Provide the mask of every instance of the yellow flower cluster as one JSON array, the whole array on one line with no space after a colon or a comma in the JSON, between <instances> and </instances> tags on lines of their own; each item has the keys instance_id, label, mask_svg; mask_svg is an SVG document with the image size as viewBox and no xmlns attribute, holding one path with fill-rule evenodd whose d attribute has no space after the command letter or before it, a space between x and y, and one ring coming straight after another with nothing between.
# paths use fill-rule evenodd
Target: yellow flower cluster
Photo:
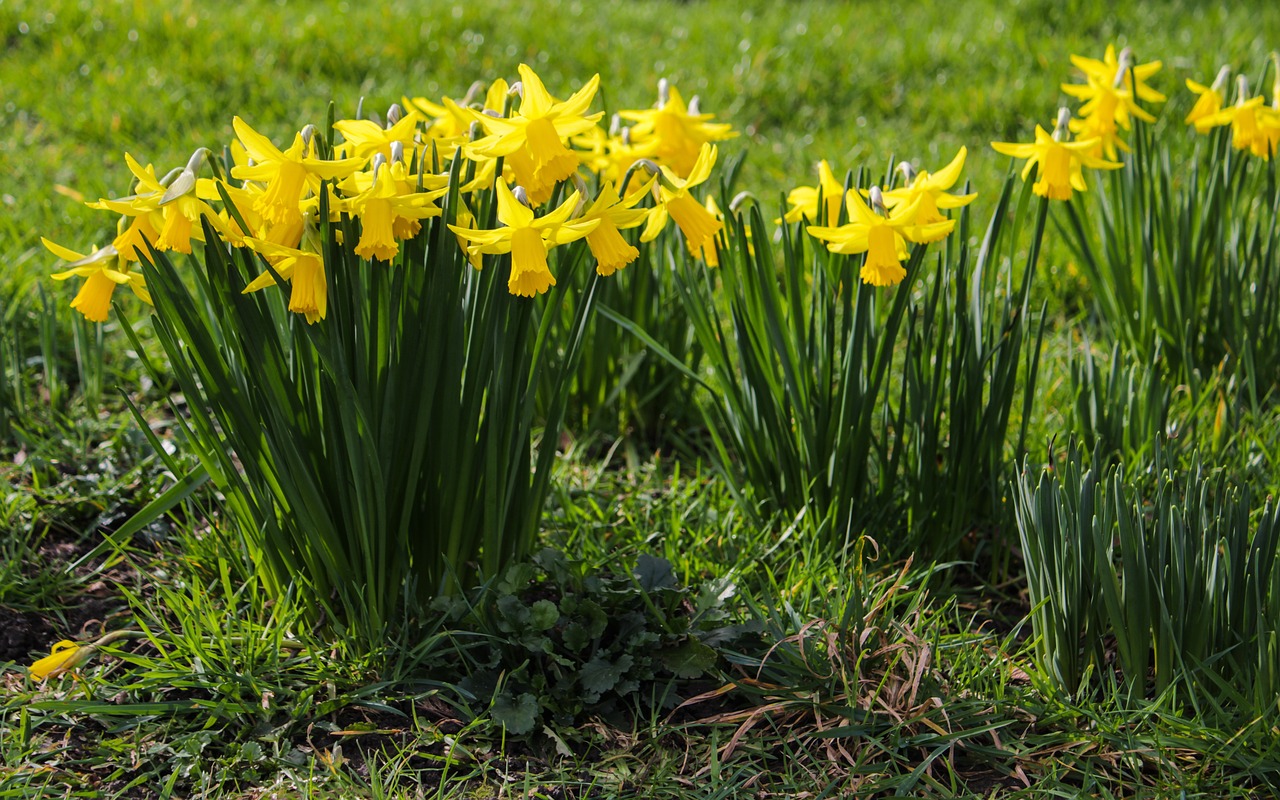
<instances>
[{"instance_id":1,"label":"yellow flower cluster","mask_svg":"<svg viewBox=\"0 0 1280 800\"><path fill-rule=\"evenodd\" d=\"M1127 153L1130 149L1120 136L1120 130L1131 130L1131 117L1151 124L1156 118L1138 105L1137 100L1153 103L1163 102L1168 98L1147 85L1147 80L1162 68L1162 63L1158 61L1134 65L1130 48L1125 48L1117 55L1114 45L1108 45L1103 60L1071 55L1071 62L1083 73L1086 80L1084 84L1065 83L1060 87L1067 95L1085 101L1079 110L1081 118L1069 120L1069 130L1081 140L1093 142L1091 148L1081 151L1095 159L1102 156L1115 161L1118 149Z\"/></svg>"},{"instance_id":2,"label":"yellow flower cluster","mask_svg":"<svg viewBox=\"0 0 1280 800\"><path fill-rule=\"evenodd\" d=\"M831 252L848 254L867 253L859 276L865 282L877 286L891 286L901 282L907 273L901 262L908 257L906 242L921 244L942 240L954 229L955 221L942 215L940 210L962 207L975 200L976 194L955 195L946 192L957 182L968 151L963 146L950 163L938 172L917 171L906 161L899 166L906 183L900 187L873 187L866 192L870 204L863 200L862 192L844 189L825 160L818 164L819 185L797 187L788 194L789 211L784 218L789 223L804 219L823 224L809 225L806 230L811 236L824 242ZM849 222L837 226L842 208L847 208Z\"/></svg>"},{"instance_id":3,"label":"yellow flower cluster","mask_svg":"<svg viewBox=\"0 0 1280 800\"><path fill-rule=\"evenodd\" d=\"M1223 65L1212 85L1206 86L1189 79L1185 82L1189 90L1198 95L1197 101L1185 119L1185 123L1194 126L1198 133L1207 133L1215 127L1231 126L1233 148L1247 151L1265 160L1280 151L1280 54L1273 52L1271 56L1273 71L1272 100L1270 106L1266 105L1264 95L1250 96L1247 76L1238 75L1235 102L1224 108L1224 92L1231 76L1231 66Z\"/></svg>"},{"instance_id":4,"label":"yellow flower cluster","mask_svg":"<svg viewBox=\"0 0 1280 800\"><path fill-rule=\"evenodd\" d=\"M71 306L94 322L106 321L115 286L127 284L142 300L151 303L138 262L151 260L152 250L191 253L193 242L205 242L205 224L230 246L254 250L269 267L244 289L252 292L284 280L290 283L289 309L315 322L326 317L328 288L319 214L326 207L333 222L346 216L360 224L353 252L369 262L391 262L422 228L422 220L443 214L438 201L449 192L449 173L456 165L464 176L452 231L477 269L486 254L510 254L509 292L527 297L540 294L556 283L546 261L549 248L585 238L601 275L609 275L638 258L639 250L619 232L644 225L641 240L652 240L673 218L693 255L715 260L714 240L723 223L689 191L709 178L717 156L713 142L737 135L663 81L656 109L620 111L611 133L598 125L604 112L588 113L601 83L597 74L565 101L554 98L531 67L519 65L519 82L494 81L480 100L478 86L462 101L404 98L382 118L341 120L333 125L337 140L331 149L313 125L302 129L283 149L236 116L230 179L202 177L210 150L198 149L186 166L165 175L125 154L134 182L127 196L88 204L119 215L116 236L109 245L82 254L45 240L46 248L69 264L54 279L85 278ZM494 192L500 228L476 228L474 192ZM575 187L556 208L544 208L565 183ZM598 189L590 196L579 170L596 173Z\"/></svg>"}]
</instances>

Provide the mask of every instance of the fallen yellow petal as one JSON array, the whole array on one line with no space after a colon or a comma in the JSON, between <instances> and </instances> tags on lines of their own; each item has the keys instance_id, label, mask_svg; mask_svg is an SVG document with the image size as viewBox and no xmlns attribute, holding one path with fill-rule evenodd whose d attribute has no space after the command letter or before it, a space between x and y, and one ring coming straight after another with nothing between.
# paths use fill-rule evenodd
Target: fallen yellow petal
<instances>
[{"instance_id":1,"label":"fallen yellow petal","mask_svg":"<svg viewBox=\"0 0 1280 800\"><path fill-rule=\"evenodd\" d=\"M41 682L52 675L59 675L76 666L80 659L81 647L73 641L63 640L53 646L50 655L38 660L28 668L30 674Z\"/></svg>"}]
</instances>

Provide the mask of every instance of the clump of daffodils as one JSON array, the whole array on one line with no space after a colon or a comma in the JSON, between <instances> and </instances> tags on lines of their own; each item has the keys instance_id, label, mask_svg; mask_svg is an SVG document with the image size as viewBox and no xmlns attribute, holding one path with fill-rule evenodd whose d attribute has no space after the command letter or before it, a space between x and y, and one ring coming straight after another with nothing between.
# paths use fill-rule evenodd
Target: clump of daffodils
<instances>
[{"instance_id":1,"label":"clump of daffodils","mask_svg":"<svg viewBox=\"0 0 1280 800\"><path fill-rule=\"evenodd\" d=\"M1266 161L1280 150L1280 54L1273 52L1271 56L1273 70L1272 98L1269 106L1264 95L1251 95L1247 76L1237 75L1234 99L1231 105L1224 106L1231 70L1230 65L1224 65L1211 85L1205 86L1189 79L1186 83L1188 89L1197 95L1197 100L1184 122L1194 126L1198 133L1207 133L1217 127L1231 126L1232 147L1238 150L1247 151Z\"/></svg>"},{"instance_id":2,"label":"clump of daffodils","mask_svg":"<svg viewBox=\"0 0 1280 800\"><path fill-rule=\"evenodd\" d=\"M553 96L532 68L520 64L515 84L498 78L486 88L478 83L460 99L403 98L383 114L336 121L331 132L307 126L281 141L263 134L245 118L234 117L229 162L219 169L209 163L210 149L199 148L185 166L163 174L126 153L132 184L119 196L88 203L116 217L110 243L81 252L44 240L47 249L66 263L54 279L83 278L71 306L93 322L106 322L116 287L127 286L144 302L151 303L142 268L158 252L189 253L211 233L230 247L251 249L263 267L245 293L288 283L289 309L313 323L327 318L329 229L339 245L377 269L398 263L423 229L423 221L449 213L454 239L477 270L496 257L508 268L509 292L531 298L557 283L546 256L553 248L584 239L600 275L611 275L639 257L638 243L654 239L673 219L693 257L715 265L722 220L692 190L709 179L718 154L714 143L736 135L729 126L700 111L697 97L686 103L674 86L662 81L655 108L620 111L609 132L599 125L605 113L592 110L601 81L594 75L564 100ZM484 227L471 209L496 208L496 228ZM452 200L450 174L460 175Z\"/></svg>"},{"instance_id":3,"label":"clump of daffodils","mask_svg":"<svg viewBox=\"0 0 1280 800\"><path fill-rule=\"evenodd\" d=\"M807 226L808 234L825 243L830 252L845 254L866 254L859 275L865 283L883 287L899 284L907 275L902 263L908 256L907 243L925 244L943 239L954 229L955 221L943 215L940 210L959 208L973 201L977 194L956 195L947 192L957 182L968 152L963 146L949 164L937 172L918 171L905 161L900 167L906 184L896 188L873 186L866 193L867 201L863 201L863 192L847 190L835 178L827 161L819 162L819 185L797 187L787 196L791 209L784 218L788 222L804 220L821 223ZM838 226L842 208L847 210L848 222Z\"/></svg>"}]
</instances>

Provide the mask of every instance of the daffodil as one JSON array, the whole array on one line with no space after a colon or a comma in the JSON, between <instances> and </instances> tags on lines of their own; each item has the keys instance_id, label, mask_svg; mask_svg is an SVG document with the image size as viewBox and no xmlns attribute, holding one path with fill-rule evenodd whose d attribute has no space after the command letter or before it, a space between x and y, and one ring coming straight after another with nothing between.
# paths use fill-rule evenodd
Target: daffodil
<instances>
[{"instance_id":1,"label":"daffodil","mask_svg":"<svg viewBox=\"0 0 1280 800\"><path fill-rule=\"evenodd\" d=\"M135 189L142 189L128 196L112 199L105 198L86 204L90 208L113 211L121 216L112 245L124 261L135 262L145 259L150 261L148 246L156 246L160 236L159 229L164 226L164 216L159 206L163 194L164 186L156 176L153 165L142 166L127 152L124 159L135 178Z\"/></svg>"},{"instance_id":2,"label":"daffodil","mask_svg":"<svg viewBox=\"0 0 1280 800\"><path fill-rule=\"evenodd\" d=\"M439 104L424 97L402 98L403 105L426 120L425 137L449 145L461 143L468 138L471 126L476 122L476 116L468 109L483 84L476 81L461 100L457 101L444 96ZM509 87L505 80L497 79L488 88L483 103L482 110L501 115Z\"/></svg>"},{"instance_id":3,"label":"daffodil","mask_svg":"<svg viewBox=\"0 0 1280 800\"><path fill-rule=\"evenodd\" d=\"M288 309L293 312L303 314L309 325L325 318L327 314L327 283L321 246L314 229L309 225L299 248L290 247L265 240L250 237L245 240L247 245L267 259L279 278L290 281L291 291ZM276 284L276 278L268 271L263 273L244 288L243 293L249 293Z\"/></svg>"},{"instance_id":4,"label":"daffodil","mask_svg":"<svg viewBox=\"0 0 1280 800\"><path fill-rule=\"evenodd\" d=\"M1222 108L1225 98L1224 94L1231 72L1230 65L1223 65L1211 86L1204 86L1190 79L1185 80L1187 88L1198 96L1195 104L1184 120L1184 124L1193 125L1198 133L1206 133L1218 124L1213 119Z\"/></svg>"},{"instance_id":5,"label":"daffodil","mask_svg":"<svg viewBox=\"0 0 1280 800\"><path fill-rule=\"evenodd\" d=\"M1099 85L1123 86L1145 102L1163 102L1167 99L1165 95L1147 85L1146 81L1163 67L1160 60L1138 65L1132 65L1132 50L1126 46L1118 55L1113 44L1108 44L1102 60L1073 55L1070 56L1071 62L1084 73L1087 79Z\"/></svg>"},{"instance_id":6,"label":"daffodil","mask_svg":"<svg viewBox=\"0 0 1280 800\"><path fill-rule=\"evenodd\" d=\"M1267 135L1261 130L1259 115L1264 121L1269 121L1268 110L1264 106L1265 98L1261 95L1250 97L1247 77L1240 74L1237 78L1236 102L1208 118L1214 123L1220 125L1230 125L1232 130L1232 144L1235 149L1247 150L1264 159L1270 156L1270 144Z\"/></svg>"},{"instance_id":7,"label":"daffodil","mask_svg":"<svg viewBox=\"0 0 1280 800\"><path fill-rule=\"evenodd\" d=\"M1122 165L1090 154L1098 143L1097 138L1073 142L1066 141L1070 112L1065 108L1060 110L1058 124L1052 136L1037 124L1035 132L1036 141L1028 144L993 142L992 147L999 153L1028 160L1021 173L1023 180L1027 179L1033 167L1037 168L1037 180L1033 186L1034 193L1047 199L1070 200L1073 191L1086 191L1082 168L1119 169Z\"/></svg>"},{"instance_id":8,"label":"daffodil","mask_svg":"<svg viewBox=\"0 0 1280 800\"><path fill-rule=\"evenodd\" d=\"M599 224L586 236L587 244L597 261L597 272L605 277L628 265L638 257L640 251L621 236L620 231L639 226L646 221L648 210L633 208L649 190L649 184L644 185L624 198L620 197L618 190L612 182L606 181L596 199L581 215L581 221L599 220Z\"/></svg>"},{"instance_id":9,"label":"daffodil","mask_svg":"<svg viewBox=\"0 0 1280 800\"><path fill-rule=\"evenodd\" d=\"M187 254L192 253L191 240L204 241L203 233L197 225L203 216L215 217L217 213L196 194L197 175L210 151L206 148L198 148L185 167L172 172L163 179L157 179L151 164L143 168L129 153L125 154L126 163L136 180L135 195L129 198L99 201L97 207L107 208L129 216L146 216L146 221L130 223L129 241L118 244L128 260L139 260L138 252L145 253L144 237L159 251L171 250ZM158 229L154 238L149 235L158 223Z\"/></svg>"},{"instance_id":10,"label":"daffodil","mask_svg":"<svg viewBox=\"0 0 1280 800\"><path fill-rule=\"evenodd\" d=\"M859 275L865 283L881 287L895 285L905 277L906 271L901 262L907 258L906 231L915 229L922 238L933 239L950 231L955 224L952 220L920 226L914 224L920 201L920 197L910 204L900 205L891 213L885 208L880 187L872 187L869 193L874 210L855 191L847 194L850 222L838 227L822 226L808 226L807 233L825 243L831 252L846 254L867 253Z\"/></svg>"},{"instance_id":11,"label":"daffodil","mask_svg":"<svg viewBox=\"0 0 1280 800\"><path fill-rule=\"evenodd\" d=\"M1069 129L1081 140L1097 140L1089 155L1116 158L1117 150L1129 151L1128 147L1120 136L1119 131L1131 129L1130 117L1135 117L1145 122L1154 122L1155 118L1136 104L1132 87L1131 51L1126 47L1120 54L1113 70L1110 61L1098 62L1073 56L1073 60L1103 65L1095 69L1082 68L1086 76L1086 84L1062 84L1061 88L1069 95L1086 101L1079 110L1080 118L1070 120ZM1114 47L1108 51L1108 57L1114 55ZM1164 95L1154 94L1162 100Z\"/></svg>"},{"instance_id":12,"label":"daffodil","mask_svg":"<svg viewBox=\"0 0 1280 800\"><path fill-rule=\"evenodd\" d=\"M585 115L599 87L599 74L595 75L566 101L556 101L547 91L539 76L526 64L519 65L521 102L514 116L507 118L476 114L476 118L490 135L470 145L467 149L469 156L483 158L514 157L531 167L531 177L538 187L551 187L573 175L579 164L578 156L565 146L564 139L589 131L604 112Z\"/></svg>"},{"instance_id":13,"label":"daffodil","mask_svg":"<svg viewBox=\"0 0 1280 800\"><path fill-rule=\"evenodd\" d=\"M261 188L251 183L242 188L218 179L202 178L197 180L196 193L199 198L208 201L222 201L222 195L219 190L225 191L236 213L231 213L231 207L225 207L214 216L210 217L210 221L220 234L224 242L238 248L246 246L243 239L267 227L260 214L253 209L262 192ZM303 221L299 218L284 225L294 225L300 238ZM250 230L242 230L240 223L241 218Z\"/></svg>"},{"instance_id":14,"label":"daffodil","mask_svg":"<svg viewBox=\"0 0 1280 800\"><path fill-rule=\"evenodd\" d=\"M700 113L696 96L687 106L676 88L663 79L659 83L659 100L656 108L645 110L628 110L620 112L620 116L636 123L631 129L631 139L636 142L655 141L655 154L661 163L666 164L680 177L690 177L703 146L710 142L719 141L737 136L730 124L709 122L715 115Z\"/></svg>"},{"instance_id":15,"label":"daffodil","mask_svg":"<svg viewBox=\"0 0 1280 800\"><path fill-rule=\"evenodd\" d=\"M388 114L388 125L384 127L373 120L364 119L344 120L335 121L333 128L344 136L343 151L349 156L363 160L371 158L376 154L382 154L384 158L391 159L391 143L399 143L404 149L413 150L419 118L415 112L399 116L401 107L393 105Z\"/></svg>"},{"instance_id":16,"label":"daffodil","mask_svg":"<svg viewBox=\"0 0 1280 800\"><path fill-rule=\"evenodd\" d=\"M28 667L29 674L38 680L43 681L50 677L56 677L76 668L89 653L90 648L83 648L77 643L67 640L63 640L52 646L50 655L40 659Z\"/></svg>"},{"instance_id":17,"label":"daffodil","mask_svg":"<svg viewBox=\"0 0 1280 800\"><path fill-rule=\"evenodd\" d=\"M650 210L647 225L641 236L642 241L652 241L665 226L668 218L674 220L686 239L687 245L692 252L698 252L723 228L723 223L715 218L688 190L706 181L709 177L716 161L717 151L714 145L706 143L702 147L692 169L686 178L679 178L671 168L661 164L662 178L658 186L659 204Z\"/></svg>"},{"instance_id":18,"label":"daffodil","mask_svg":"<svg viewBox=\"0 0 1280 800\"><path fill-rule=\"evenodd\" d=\"M946 192L957 182L967 157L967 150L963 145L951 162L939 172L931 174L926 171L915 173L906 161L902 165L909 184L905 187L882 193L886 208L893 209L901 205L910 206L914 204L916 211L910 224L922 230L950 221L941 214L939 209L951 209L965 206L976 198L977 194L955 195ZM914 241L922 243L936 241L946 236L951 230L942 231L932 229L934 234L911 237Z\"/></svg>"},{"instance_id":19,"label":"daffodil","mask_svg":"<svg viewBox=\"0 0 1280 800\"><path fill-rule=\"evenodd\" d=\"M818 163L818 184L814 186L802 186L792 189L786 198L790 208L783 218L787 223L794 223L804 219L827 225L833 225L837 222L843 201L844 189L843 183L836 177L826 159ZM820 200L825 207L825 215L819 216L818 207Z\"/></svg>"},{"instance_id":20,"label":"daffodil","mask_svg":"<svg viewBox=\"0 0 1280 800\"><path fill-rule=\"evenodd\" d=\"M621 127L615 135L597 126L581 136L575 137L573 141L578 148L581 161L586 167L606 180L619 182L636 162L645 159L653 159L656 155L657 141L637 143L631 137L630 129ZM636 174L632 179L633 186L644 180Z\"/></svg>"},{"instance_id":21,"label":"daffodil","mask_svg":"<svg viewBox=\"0 0 1280 800\"><path fill-rule=\"evenodd\" d=\"M1262 145L1267 153L1274 155L1280 152L1280 52L1273 51L1270 55L1273 71L1272 102L1270 107L1260 109L1258 113L1259 137L1265 140Z\"/></svg>"},{"instance_id":22,"label":"daffodil","mask_svg":"<svg viewBox=\"0 0 1280 800\"><path fill-rule=\"evenodd\" d=\"M114 246L93 250L88 254L81 254L42 238L42 243L52 253L67 262L70 269L51 275L54 280L64 280L74 277L82 277L86 279L70 305L87 319L93 322L103 322L107 320L113 293L117 285L128 285L138 297L150 305L152 301L141 273L131 271L127 262L122 259Z\"/></svg>"},{"instance_id":23,"label":"daffodil","mask_svg":"<svg viewBox=\"0 0 1280 800\"><path fill-rule=\"evenodd\" d=\"M399 253L399 241L410 238L421 228L419 220L440 215L441 210L433 201L448 191L446 186L427 192L419 192L409 185L403 162L385 163L379 155L375 160L368 188L342 203L343 208L358 216L361 222L361 238L353 251L362 258L388 261Z\"/></svg>"},{"instance_id":24,"label":"daffodil","mask_svg":"<svg viewBox=\"0 0 1280 800\"><path fill-rule=\"evenodd\" d=\"M556 283L547 262L549 248L584 238L600 224L600 219L568 221L579 203L579 195L575 190L556 210L537 218L532 210L519 200L503 180L499 180L496 187L498 220L505 226L494 230L480 230L450 225L452 231L468 242L468 255L510 253L512 265L507 287L511 294L528 297L544 293Z\"/></svg>"},{"instance_id":25,"label":"daffodil","mask_svg":"<svg viewBox=\"0 0 1280 800\"><path fill-rule=\"evenodd\" d=\"M232 176L238 179L265 182L265 191L256 199L254 208L269 224L295 221L302 216L300 202L307 193L318 194L322 180L343 178L356 171L364 163L362 159L352 158L329 161L318 158L313 135L296 134L293 143L287 150L281 151L267 138L254 130L237 115L233 120L233 126L246 151L257 162L251 165L238 165L232 168Z\"/></svg>"}]
</instances>

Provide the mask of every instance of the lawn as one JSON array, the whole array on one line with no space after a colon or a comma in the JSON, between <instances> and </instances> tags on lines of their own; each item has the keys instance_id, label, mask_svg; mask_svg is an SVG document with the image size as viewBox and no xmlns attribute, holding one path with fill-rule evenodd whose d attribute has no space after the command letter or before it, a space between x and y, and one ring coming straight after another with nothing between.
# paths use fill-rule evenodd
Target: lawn
<instances>
[{"instance_id":1,"label":"lawn","mask_svg":"<svg viewBox=\"0 0 1280 800\"><path fill-rule=\"evenodd\" d=\"M0 677L0 796L90 797L1256 797L1280 783L1280 478L1280 358L1266 351L1280 331L1280 207L1275 160L1234 147L1228 127L1200 135L1182 122L1197 100L1184 81L1207 83L1227 63L1272 105L1280 9L1229 4L971 4L638 2L434 3L0 3L0 256ZM82 254L116 236L115 219L83 202L132 194L125 152L162 174L209 147L202 178L231 170L234 115L281 147L310 123L322 150L339 141L325 124L416 98L464 97L474 81L517 80L524 63L561 99L601 76L591 111L644 111L658 100L660 78L733 130L697 198L718 200L725 228L698 253L678 215L628 269L596 279L586 245L540 232L560 283L540 298L509 298L506 277L523 221L495 188L458 207L466 166L432 200L448 210L391 259L460 266L473 278L375 278L354 292L367 205L307 212L330 276L329 309L292 315L303 266L225 248L159 256L145 271L157 314L121 286L107 322L90 322L68 306L81 280L51 281L65 266L41 237ZM778 226L790 189L816 184L820 159L850 185L890 184L898 160L937 174L964 146L968 155L953 194L978 194L933 241L908 224L904 283L872 288L861 256L829 252L799 224ZM1139 102L1158 119L1121 132L1132 148L1117 171L1087 170L1071 201L1038 198L991 142L1029 142L1085 80L1070 56L1102 59L1108 44L1163 67L1146 80L1169 99ZM507 243L472 273L454 240L480 242L496 213ZM265 265L296 292L238 290ZM669 173L641 205L677 203ZM458 338L459 358L434 343L489 326L501 336ZM355 183L320 203L368 202ZM549 192L545 215L574 191L571 181Z\"/></svg>"}]
</instances>

